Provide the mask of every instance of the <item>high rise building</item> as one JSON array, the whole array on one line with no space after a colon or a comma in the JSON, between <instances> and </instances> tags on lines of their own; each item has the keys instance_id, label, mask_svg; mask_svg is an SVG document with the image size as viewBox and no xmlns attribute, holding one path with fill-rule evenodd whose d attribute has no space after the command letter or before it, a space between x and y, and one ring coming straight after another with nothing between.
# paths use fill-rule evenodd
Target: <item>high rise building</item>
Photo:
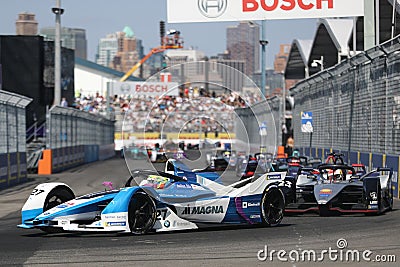
<instances>
[{"instance_id":1,"label":"high rise building","mask_svg":"<svg viewBox=\"0 0 400 267\"><path fill-rule=\"evenodd\" d=\"M228 27L226 32L227 40L227 49L231 60L243 60L246 62L244 73L250 77L256 72L260 70L260 46L259 42L260 38L260 28L257 24L250 22L246 22L242 21L236 26L232 26Z\"/></svg>"},{"instance_id":2,"label":"high rise building","mask_svg":"<svg viewBox=\"0 0 400 267\"><path fill-rule=\"evenodd\" d=\"M288 58L291 46L292 45L286 44L281 44L279 53L275 56L274 65L274 71L277 73L282 73L285 71L286 65Z\"/></svg>"},{"instance_id":3,"label":"high rise building","mask_svg":"<svg viewBox=\"0 0 400 267\"><path fill-rule=\"evenodd\" d=\"M220 53L216 56L210 58L210 63L215 62L217 71L220 76L222 80L222 83L228 90L233 91L242 92L244 86L245 78L243 74L245 69L246 62L243 60L237 60L229 59L229 55L227 51L224 53Z\"/></svg>"},{"instance_id":4,"label":"high rise building","mask_svg":"<svg viewBox=\"0 0 400 267\"><path fill-rule=\"evenodd\" d=\"M115 34L109 34L105 37L100 39L98 46L98 51L96 55L96 63L103 66L108 67L112 65L114 58L118 51L118 39L117 34L113 33Z\"/></svg>"},{"instance_id":5,"label":"high rise building","mask_svg":"<svg viewBox=\"0 0 400 267\"><path fill-rule=\"evenodd\" d=\"M118 32L111 34L107 35L105 38L101 38L99 42L97 55L96 56L96 63L104 66L109 67L122 72L126 72L130 70L144 55L144 49L142 44L142 40L135 37L133 32L130 27L126 26L122 32Z\"/></svg>"},{"instance_id":6,"label":"high rise building","mask_svg":"<svg viewBox=\"0 0 400 267\"><path fill-rule=\"evenodd\" d=\"M37 35L38 29L38 23L35 18L35 14L26 12L18 14L18 18L16 22L16 35Z\"/></svg>"},{"instance_id":7,"label":"high rise building","mask_svg":"<svg viewBox=\"0 0 400 267\"><path fill-rule=\"evenodd\" d=\"M63 47L75 50L75 56L80 58L87 59L87 46L86 33L85 29L74 28L62 27L61 30L61 44ZM44 36L46 40L55 40L55 27L48 27L40 29L40 35Z\"/></svg>"}]
</instances>

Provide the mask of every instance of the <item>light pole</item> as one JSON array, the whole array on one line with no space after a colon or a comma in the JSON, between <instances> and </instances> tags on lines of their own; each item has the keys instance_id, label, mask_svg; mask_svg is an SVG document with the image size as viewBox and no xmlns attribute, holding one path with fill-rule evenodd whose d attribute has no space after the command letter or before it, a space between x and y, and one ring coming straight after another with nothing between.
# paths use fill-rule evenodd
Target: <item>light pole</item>
<instances>
[{"instance_id":1,"label":"light pole","mask_svg":"<svg viewBox=\"0 0 400 267\"><path fill-rule=\"evenodd\" d=\"M268 43L265 36L266 20L262 20L261 29L261 37L260 44L262 49L261 52L261 90L263 97L265 97L266 77L266 46Z\"/></svg>"},{"instance_id":2,"label":"light pole","mask_svg":"<svg viewBox=\"0 0 400 267\"><path fill-rule=\"evenodd\" d=\"M286 119L286 92L285 75L283 71L282 73L282 115L282 123L281 127L282 133L282 146L285 146L286 144L286 136L287 132Z\"/></svg>"},{"instance_id":3,"label":"light pole","mask_svg":"<svg viewBox=\"0 0 400 267\"><path fill-rule=\"evenodd\" d=\"M52 10L56 17L55 38L55 70L54 91L54 100L53 105L60 105L61 99L61 35L61 15L65 12L63 11L65 10L60 7L60 1L62 0L56 0L56 7L53 7Z\"/></svg>"},{"instance_id":4,"label":"light pole","mask_svg":"<svg viewBox=\"0 0 400 267\"><path fill-rule=\"evenodd\" d=\"M312 64L311 62L311 67L315 68L319 66L320 66L320 70L323 71L324 69L324 56L321 56L319 60L315 59L317 60L313 60Z\"/></svg>"}]
</instances>

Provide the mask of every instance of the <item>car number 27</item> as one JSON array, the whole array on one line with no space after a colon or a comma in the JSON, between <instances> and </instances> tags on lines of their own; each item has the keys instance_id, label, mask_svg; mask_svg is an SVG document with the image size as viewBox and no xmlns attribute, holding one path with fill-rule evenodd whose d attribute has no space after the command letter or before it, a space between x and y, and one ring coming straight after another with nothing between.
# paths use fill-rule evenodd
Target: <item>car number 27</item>
<instances>
[{"instance_id":1,"label":"car number 27","mask_svg":"<svg viewBox=\"0 0 400 267\"><path fill-rule=\"evenodd\" d=\"M155 219L160 220L164 220L166 219L167 211L169 210L165 209L158 209L157 212L157 218Z\"/></svg>"}]
</instances>

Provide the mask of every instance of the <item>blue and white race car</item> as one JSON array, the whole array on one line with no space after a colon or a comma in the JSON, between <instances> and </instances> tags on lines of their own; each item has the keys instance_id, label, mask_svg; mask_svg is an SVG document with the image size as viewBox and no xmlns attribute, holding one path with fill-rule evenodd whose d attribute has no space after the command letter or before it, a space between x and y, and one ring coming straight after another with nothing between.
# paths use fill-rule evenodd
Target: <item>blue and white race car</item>
<instances>
[{"instance_id":1,"label":"blue and white race car","mask_svg":"<svg viewBox=\"0 0 400 267\"><path fill-rule=\"evenodd\" d=\"M37 186L32 192L22 209L22 223L17 227L30 229L35 228L50 233L67 231L126 232L136 234L144 234L148 232L156 232L193 229L198 229L199 223L218 224L263 224L267 226L276 226L282 221L285 205L285 198L283 193L287 186L284 172L268 173L258 178L249 178L231 185L225 186L202 177L199 182L162 172L146 170L137 170L132 172L124 187L117 190L107 190L76 197L70 187L63 183L44 183Z\"/></svg>"}]
</instances>

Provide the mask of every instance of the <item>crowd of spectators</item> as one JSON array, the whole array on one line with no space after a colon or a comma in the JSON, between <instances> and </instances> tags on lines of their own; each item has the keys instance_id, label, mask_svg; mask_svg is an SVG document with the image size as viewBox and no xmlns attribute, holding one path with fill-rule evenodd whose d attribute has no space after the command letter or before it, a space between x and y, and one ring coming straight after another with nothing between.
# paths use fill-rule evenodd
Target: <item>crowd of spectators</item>
<instances>
[{"instance_id":1,"label":"crowd of spectators","mask_svg":"<svg viewBox=\"0 0 400 267\"><path fill-rule=\"evenodd\" d=\"M234 128L235 114L234 109L246 107L260 100L260 98L250 94L241 95L235 92L226 92L219 94L214 92L209 93L197 88L188 88L181 91L178 96L167 96L159 97L141 95L131 96L118 96L110 97L109 111L108 114L113 116L113 118L119 118L124 120L124 131L139 132L177 132L205 132L203 133L233 132ZM89 112L103 115L107 115L107 102L104 96L97 94L94 96L79 96L73 105L75 108Z\"/></svg>"}]
</instances>

